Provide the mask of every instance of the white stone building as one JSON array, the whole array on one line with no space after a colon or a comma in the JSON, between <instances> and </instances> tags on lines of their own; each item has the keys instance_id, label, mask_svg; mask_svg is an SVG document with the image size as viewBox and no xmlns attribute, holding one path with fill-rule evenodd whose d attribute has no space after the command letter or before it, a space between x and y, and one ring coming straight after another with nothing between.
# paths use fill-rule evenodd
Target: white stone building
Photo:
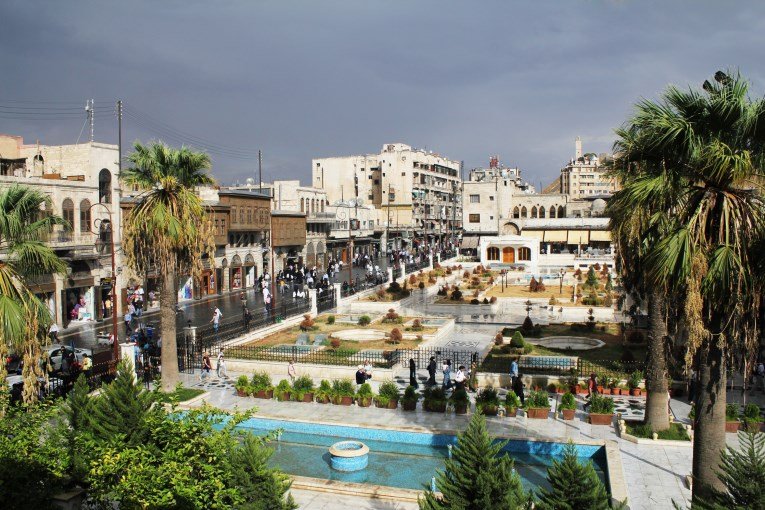
<instances>
[{"instance_id":1,"label":"white stone building","mask_svg":"<svg viewBox=\"0 0 765 510\"><path fill-rule=\"evenodd\" d=\"M538 270L539 252L539 239L513 235L503 235L501 236L487 236L480 239L478 251L481 264L490 266L494 269L503 268L522 271L526 273L536 274Z\"/></svg>"}]
</instances>

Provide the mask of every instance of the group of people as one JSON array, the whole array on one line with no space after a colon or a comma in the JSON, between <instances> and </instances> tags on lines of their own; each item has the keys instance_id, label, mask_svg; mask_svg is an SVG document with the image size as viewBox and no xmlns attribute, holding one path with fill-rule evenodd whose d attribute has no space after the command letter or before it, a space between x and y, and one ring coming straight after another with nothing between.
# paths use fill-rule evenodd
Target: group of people
<instances>
[{"instance_id":1,"label":"group of people","mask_svg":"<svg viewBox=\"0 0 765 510\"><path fill-rule=\"evenodd\" d=\"M365 360L363 365L359 365L355 375L356 384L363 384L372 378L372 373L373 367L369 359Z\"/></svg>"},{"instance_id":2,"label":"group of people","mask_svg":"<svg viewBox=\"0 0 765 510\"><path fill-rule=\"evenodd\" d=\"M225 361L224 350L222 347L217 354L215 371L218 378L228 378L227 370ZM209 352L205 351L202 357L202 363L200 381L208 380L211 377L212 367L211 357Z\"/></svg>"},{"instance_id":3,"label":"group of people","mask_svg":"<svg viewBox=\"0 0 765 510\"><path fill-rule=\"evenodd\" d=\"M441 364L441 372L443 377L442 384L443 389L465 390L471 392L475 392L477 387L476 374L476 362L472 361L469 369L463 365L459 365L454 373L452 381L452 363L450 359L445 359ZM438 366L435 357L431 357L428 364L427 369L429 377L426 383L430 386L434 386L437 384L436 377ZM410 385L417 387L418 383L416 377L416 372L417 368L414 359L409 359L410 379Z\"/></svg>"}]
</instances>

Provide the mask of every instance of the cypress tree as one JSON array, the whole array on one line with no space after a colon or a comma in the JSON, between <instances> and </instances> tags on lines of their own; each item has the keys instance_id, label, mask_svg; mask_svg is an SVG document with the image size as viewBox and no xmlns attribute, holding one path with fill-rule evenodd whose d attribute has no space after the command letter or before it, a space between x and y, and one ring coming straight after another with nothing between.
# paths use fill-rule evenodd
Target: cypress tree
<instances>
[{"instance_id":1,"label":"cypress tree","mask_svg":"<svg viewBox=\"0 0 765 510\"><path fill-rule=\"evenodd\" d=\"M437 473L436 486L443 496L439 496L427 489L424 498L419 500L420 510L514 510L528 507L529 498L524 492L518 475L514 472L512 459L506 455L499 456L504 444L492 440L487 432L485 419L482 414L476 413L472 417L467 429L458 436L458 444L453 450L451 459L445 460L445 471Z\"/></svg>"},{"instance_id":2,"label":"cypress tree","mask_svg":"<svg viewBox=\"0 0 765 510\"><path fill-rule=\"evenodd\" d=\"M610 498L603 484L598 477L591 463L582 463L578 462L576 448L570 443L565 447L562 460L553 460L553 464L548 470L547 479L551 486L551 490L540 489L536 508L540 510L604 510L610 508Z\"/></svg>"},{"instance_id":3,"label":"cypress tree","mask_svg":"<svg viewBox=\"0 0 765 510\"><path fill-rule=\"evenodd\" d=\"M122 361L118 366L116 379L111 383L102 387L102 394L93 400L91 424L90 428L93 435L96 439L107 441L114 439L117 434L124 436L124 440L130 445L142 444L150 432L147 420L150 414L157 411L152 409L156 399L152 393L143 389L136 381L132 369L128 363Z\"/></svg>"},{"instance_id":4,"label":"cypress tree","mask_svg":"<svg viewBox=\"0 0 765 510\"><path fill-rule=\"evenodd\" d=\"M723 452L718 476L725 486L726 492L714 492L709 498L693 503L693 510L765 510L765 451L765 436L759 434L739 432L739 449L728 448Z\"/></svg>"},{"instance_id":5,"label":"cypress tree","mask_svg":"<svg viewBox=\"0 0 765 510\"><path fill-rule=\"evenodd\" d=\"M294 510L298 508L288 491L291 484L288 476L275 469L268 468L267 462L272 453L271 449L262 444L261 440L249 433L239 446L233 449L230 454L229 467L231 486L236 488L242 499L241 503L234 507L238 510Z\"/></svg>"},{"instance_id":6,"label":"cypress tree","mask_svg":"<svg viewBox=\"0 0 765 510\"><path fill-rule=\"evenodd\" d=\"M70 473L73 479L79 483L83 483L89 470L89 459L86 453L86 449L80 447L79 440L84 436L91 433L93 402L89 394L90 389L84 374L80 374L75 383L73 389L67 397L67 401L63 408L64 415L69 426L66 433L71 464Z\"/></svg>"}]
</instances>

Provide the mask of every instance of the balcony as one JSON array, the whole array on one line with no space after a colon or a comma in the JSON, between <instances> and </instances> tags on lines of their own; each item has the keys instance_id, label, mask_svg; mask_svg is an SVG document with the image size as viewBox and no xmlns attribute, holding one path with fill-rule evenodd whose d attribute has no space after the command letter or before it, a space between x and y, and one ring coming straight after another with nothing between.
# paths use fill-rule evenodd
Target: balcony
<instances>
[{"instance_id":1,"label":"balcony","mask_svg":"<svg viewBox=\"0 0 765 510\"><path fill-rule=\"evenodd\" d=\"M63 252L60 256L65 259L75 259L94 258L109 255L108 247L103 243L97 243L98 236L93 233L78 233L74 232L58 231L51 234L46 243L56 251ZM100 254L97 248L100 248Z\"/></svg>"},{"instance_id":2,"label":"balcony","mask_svg":"<svg viewBox=\"0 0 765 510\"><path fill-rule=\"evenodd\" d=\"M336 213L332 212L321 212L311 211L306 217L306 223L319 223L326 224L335 222Z\"/></svg>"}]
</instances>

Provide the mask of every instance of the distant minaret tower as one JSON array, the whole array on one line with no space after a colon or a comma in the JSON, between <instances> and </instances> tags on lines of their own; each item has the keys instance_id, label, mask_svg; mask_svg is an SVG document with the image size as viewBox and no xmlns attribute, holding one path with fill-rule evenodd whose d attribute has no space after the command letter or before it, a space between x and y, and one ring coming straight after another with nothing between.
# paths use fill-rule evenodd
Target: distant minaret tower
<instances>
[{"instance_id":1,"label":"distant minaret tower","mask_svg":"<svg viewBox=\"0 0 765 510\"><path fill-rule=\"evenodd\" d=\"M578 161L583 155L581 138L577 135L575 142L575 161Z\"/></svg>"}]
</instances>

